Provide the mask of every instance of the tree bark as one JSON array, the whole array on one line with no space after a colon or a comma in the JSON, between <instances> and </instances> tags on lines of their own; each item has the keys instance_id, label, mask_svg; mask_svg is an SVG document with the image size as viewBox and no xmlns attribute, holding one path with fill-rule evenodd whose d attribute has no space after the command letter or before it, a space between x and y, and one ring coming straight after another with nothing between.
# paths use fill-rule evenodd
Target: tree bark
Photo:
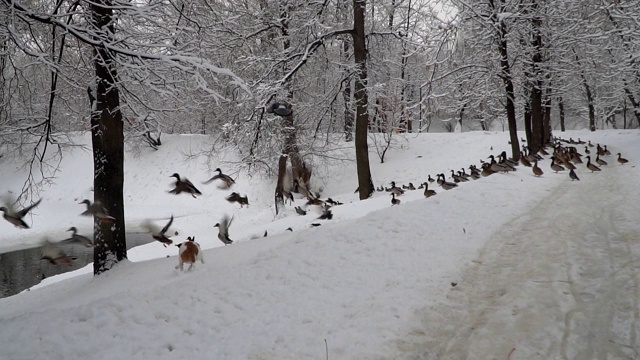
<instances>
[{"instance_id":1,"label":"tree bark","mask_svg":"<svg viewBox=\"0 0 640 360\"><path fill-rule=\"evenodd\" d=\"M348 68L345 69L345 75L348 77L345 82L345 86L343 90L344 112L344 129L345 141L348 142L354 141L353 140L354 116L353 115L351 99L351 82ZM351 50L349 40L346 36L343 39L343 56L346 60Z\"/></svg>"},{"instance_id":2,"label":"tree bark","mask_svg":"<svg viewBox=\"0 0 640 360\"><path fill-rule=\"evenodd\" d=\"M565 132L566 128L565 127L565 115L563 98L561 97L559 97L558 102L559 113L560 123L561 132Z\"/></svg>"},{"instance_id":3,"label":"tree bark","mask_svg":"<svg viewBox=\"0 0 640 360\"><path fill-rule=\"evenodd\" d=\"M535 0L531 2L534 15L532 21L532 38L533 54L532 58L531 101L531 137L528 144L529 150L533 153L537 153L541 147L544 136L543 129L542 83L541 75L542 51L542 38L541 31L542 21L540 17L535 13L537 9L537 3Z\"/></svg>"},{"instance_id":4,"label":"tree bark","mask_svg":"<svg viewBox=\"0 0 640 360\"><path fill-rule=\"evenodd\" d=\"M353 39L355 61L358 72L358 76L355 80L355 86L354 99L356 103L356 120L355 143L359 192L359 198L363 200L368 198L373 194L374 188L371 177L368 148L368 140L367 135L369 118L367 109L368 105L367 82L366 48L365 37L365 14L366 0L353 0L354 14L354 28L352 33Z\"/></svg>"},{"instance_id":5,"label":"tree bark","mask_svg":"<svg viewBox=\"0 0 640 360\"><path fill-rule=\"evenodd\" d=\"M89 90L92 103L91 123L94 166L94 202L100 202L116 221L106 222L94 217L94 274L99 274L110 269L118 262L126 258L126 246L123 193L124 179L124 139L122 115L120 111L120 107L116 68L112 52L103 47L94 47L94 61L96 80L95 99ZM115 41L114 35L115 31L113 20L113 0L97 0L91 4L92 21L101 42Z\"/></svg>"}]
</instances>

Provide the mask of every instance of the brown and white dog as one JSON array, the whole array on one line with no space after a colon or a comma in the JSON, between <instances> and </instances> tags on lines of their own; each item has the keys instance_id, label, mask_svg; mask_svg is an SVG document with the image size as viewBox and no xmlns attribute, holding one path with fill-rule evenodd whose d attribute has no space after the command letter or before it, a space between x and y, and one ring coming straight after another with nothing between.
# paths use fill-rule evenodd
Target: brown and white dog
<instances>
[{"instance_id":1,"label":"brown and white dog","mask_svg":"<svg viewBox=\"0 0 640 360\"><path fill-rule=\"evenodd\" d=\"M195 263L199 260L204 263L200 246L196 241L195 243L195 237L188 237L187 239L188 241L176 245L179 249L179 264L174 268L178 269L183 270L183 264L187 263L191 264L188 269L189 271L195 268Z\"/></svg>"}]
</instances>

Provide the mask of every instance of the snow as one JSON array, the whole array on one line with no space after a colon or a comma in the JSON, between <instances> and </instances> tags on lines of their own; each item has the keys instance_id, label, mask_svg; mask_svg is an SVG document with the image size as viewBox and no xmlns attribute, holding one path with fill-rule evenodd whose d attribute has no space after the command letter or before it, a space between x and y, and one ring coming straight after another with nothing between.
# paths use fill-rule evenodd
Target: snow
<instances>
[{"instance_id":1,"label":"snow","mask_svg":"<svg viewBox=\"0 0 640 360\"><path fill-rule=\"evenodd\" d=\"M51 278L29 291L0 300L0 359L204 359L549 359L635 358L640 350L640 241L638 174L639 131L610 130L593 132L583 130L554 134L604 144L614 153L621 152L631 163L621 166L609 155L601 172L589 173L583 164L576 169L581 181L571 181L566 173L552 173L547 158L539 163L545 174L537 179L528 167L466 183L448 191L431 184L438 194L426 200L419 189L401 196L402 204L392 207L388 192L378 192L365 202L357 200L355 162L327 166L317 178L324 190L322 195L345 203L333 209L334 220L317 220L317 209L302 217L290 206L276 218L272 205L274 178L237 172L235 187L228 191L202 184L223 161L207 162L203 156L186 161L183 154L206 146L206 136L166 136L160 149L126 157L125 185L127 229L135 229L147 218L163 225L173 213L176 243L194 235L204 250L204 262L191 272L176 271L178 249L155 242L129 250L129 260L95 278L90 267ZM375 186L413 182L416 187L428 177L480 163L480 159L509 149L507 132L469 132L454 134L411 134L401 137L381 165L373 151L370 158ZM78 201L91 197L91 154L74 148L65 154L57 182L42 190L43 202L27 220L33 229L19 231L3 221L0 247L5 250L36 245L42 236L61 237L69 226L76 226L82 234L90 230L91 220L77 215L83 210ZM173 171L188 177L204 194L196 199L168 194ZM0 184L0 193L20 188L23 174L6 160L0 164L7 181ZM235 243L225 247L217 238L215 224L226 214L235 216L229 232ZM223 199L232 190L248 196L251 206L243 209ZM88 135L77 140L89 142Z\"/></svg>"}]
</instances>

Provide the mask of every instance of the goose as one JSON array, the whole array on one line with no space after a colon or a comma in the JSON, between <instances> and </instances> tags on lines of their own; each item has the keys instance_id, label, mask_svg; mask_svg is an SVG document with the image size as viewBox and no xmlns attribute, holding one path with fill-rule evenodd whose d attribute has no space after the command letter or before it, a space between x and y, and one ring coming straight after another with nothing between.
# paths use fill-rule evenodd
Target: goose
<instances>
[{"instance_id":1,"label":"goose","mask_svg":"<svg viewBox=\"0 0 640 360\"><path fill-rule=\"evenodd\" d=\"M399 205L401 202L401 200L395 198L395 194L393 192L391 193L392 197L391 202L392 206L395 205Z\"/></svg>"},{"instance_id":2,"label":"goose","mask_svg":"<svg viewBox=\"0 0 640 360\"><path fill-rule=\"evenodd\" d=\"M599 155L597 155L595 160L597 164L602 165L607 165L609 164L605 161L601 159Z\"/></svg>"},{"instance_id":3,"label":"goose","mask_svg":"<svg viewBox=\"0 0 640 360\"><path fill-rule=\"evenodd\" d=\"M219 173L208 180L204 182L204 184L208 184L215 180L220 180L223 182L220 186L220 188L224 189L228 189L232 187L234 183L235 185L235 180L229 176L223 173L222 172L220 168L215 168L217 169L213 170Z\"/></svg>"},{"instance_id":4,"label":"goose","mask_svg":"<svg viewBox=\"0 0 640 360\"><path fill-rule=\"evenodd\" d=\"M586 166L592 173L595 171L601 171L601 169L595 165L591 163L590 158L590 156L587 156L587 161L588 159Z\"/></svg>"},{"instance_id":5,"label":"goose","mask_svg":"<svg viewBox=\"0 0 640 360\"><path fill-rule=\"evenodd\" d=\"M381 186L376 188L376 191L380 192L384 191L384 187L381 185ZM358 190L359 192L359 189Z\"/></svg>"},{"instance_id":6,"label":"goose","mask_svg":"<svg viewBox=\"0 0 640 360\"><path fill-rule=\"evenodd\" d=\"M424 189L424 194L425 198L428 198L437 194L434 190L432 190L428 189L428 183L424 182L423 184L425 191Z\"/></svg>"},{"instance_id":7,"label":"goose","mask_svg":"<svg viewBox=\"0 0 640 360\"><path fill-rule=\"evenodd\" d=\"M549 154L546 150L544 146L539 149L539 153L545 156L548 156Z\"/></svg>"},{"instance_id":8,"label":"goose","mask_svg":"<svg viewBox=\"0 0 640 360\"><path fill-rule=\"evenodd\" d=\"M532 167L532 171L534 175L534 176L538 177L542 176L544 172L542 170L538 165L538 161L536 159Z\"/></svg>"},{"instance_id":9,"label":"goose","mask_svg":"<svg viewBox=\"0 0 640 360\"><path fill-rule=\"evenodd\" d=\"M569 173L569 175L573 182L573 180L578 180L578 181L580 180L577 175L573 169L571 169Z\"/></svg>"},{"instance_id":10,"label":"goose","mask_svg":"<svg viewBox=\"0 0 640 360\"><path fill-rule=\"evenodd\" d=\"M532 167L532 165L529 159L528 160L524 153L525 152L521 152L520 162L523 166L528 167ZM538 159L534 160L537 161L537 160Z\"/></svg>"},{"instance_id":11,"label":"goose","mask_svg":"<svg viewBox=\"0 0 640 360\"><path fill-rule=\"evenodd\" d=\"M175 177L176 180L174 184L174 188L168 192L177 195L183 192L188 193L192 195L192 197L196 198L196 195L203 195L187 178L181 178L178 173L174 173L169 177Z\"/></svg>"},{"instance_id":12,"label":"goose","mask_svg":"<svg viewBox=\"0 0 640 360\"><path fill-rule=\"evenodd\" d=\"M610 151L607 149L607 145L604 145L604 150L603 148L604 155L611 155Z\"/></svg>"},{"instance_id":13,"label":"goose","mask_svg":"<svg viewBox=\"0 0 640 360\"><path fill-rule=\"evenodd\" d=\"M491 164L487 163L484 163L482 166L482 170L481 175L484 177L489 176L495 173L496 172L491 169Z\"/></svg>"},{"instance_id":14,"label":"goose","mask_svg":"<svg viewBox=\"0 0 640 360\"><path fill-rule=\"evenodd\" d=\"M623 165L628 162L628 160L624 158L621 157L621 153L617 153L618 156L617 161L622 165Z\"/></svg>"},{"instance_id":15,"label":"goose","mask_svg":"<svg viewBox=\"0 0 640 360\"><path fill-rule=\"evenodd\" d=\"M514 170L514 168L505 164L495 162L495 158L492 154L488 157L491 159L490 167L493 172L502 172L506 173Z\"/></svg>"},{"instance_id":16,"label":"goose","mask_svg":"<svg viewBox=\"0 0 640 360\"><path fill-rule=\"evenodd\" d=\"M142 223L142 227L147 230L147 232L151 234L152 238L162 243L166 247L174 242L165 235L169 228L172 224L174 219L173 215L171 215L170 219L166 225L161 229L155 224L150 220L146 220Z\"/></svg>"},{"instance_id":17,"label":"goose","mask_svg":"<svg viewBox=\"0 0 640 360\"><path fill-rule=\"evenodd\" d=\"M395 182L393 181L390 182L391 187L389 188L385 188L385 191L394 193L396 197L404 194L405 191L399 187L397 187Z\"/></svg>"},{"instance_id":18,"label":"goose","mask_svg":"<svg viewBox=\"0 0 640 360\"><path fill-rule=\"evenodd\" d=\"M444 174L440 173L442 174L438 174L439 179L438 182L441 186L443 188L446 190L449 190L459 186L457 184L445 181L445 177ZM440 179L441 177L441 181Z\"/></svg>"},{"instance_id":19,"label":"goose","mask_svg":"<svg viewBox=\"0 0 640 360\"><path fill-rule=\"evenodd\" d=\"M0 207L0 209L3 213L3 218L10 223L19 228L25 229L29 229L29 226L25 223L23 219L29 211L39 205L42 199L39 199L38 201L25 208L18 211L15 211L9 203L4 206Z\"/></svg>"},{"instance_id":20,"label":"goose","mask_svg":"<svg viewBox=\"0 0 640 360\"><path fill-rule=\"evenodd\" d=\"M599 145L601 144L597 144L597 154L603 156L605 155L604 149Z\"/></svg>"},{"instance_id":21,"label":"goose","mask_svg":"<svg viewBox=\"0 0 640 360\"><path fill-rule=\"evenodd\" d=\"M86 247L94 247L93 241L86 237L77 233L77 229L76 227L72 227L67 230L67 231L71 231L72 233L71 237L62 241L61 242L61 243L70 244L75 244L82 245Z\"/></svg>"},{"instance_id":22,"label":"goose","mask_svg":"<svg viewBox=\"0 0 640 360\"><path fill-rule=\"evenodd\" d=\"M233 243L233 242L234 241L229 238L229 228L233 220L233 216L230 220L226 214L219 223L217 223L213 226L219 228L218 239L220 240L226 245Z\"/></svg>"},{"instance_id":23,"label":"goose","mask_svg":"<svg viewBox=\"0 0 640 360\"><path fill-rule=\"evenodd\" d=\"M594 147L595 146L591 143L590 139L588 142L588 146L590 147Z\"/></svg>"},{"instance_id":24,"label":"goose","mask_svg":"<svg viewBox=\"0 0 640 360\"><path fill-rule=\"evenodd\" d=\"M589 155L591 153L589 149L587 149L589 148L585 146L585 154Z\"/></svg>"},{"instance_id":25,"label":"goose","mask_svg":"<svg viewBox=\"0 0 640 360\"><path fill-rule=\"evenodd\" d=\"M409 184L407 185L402 185L402 189L407 190L416 190L416 189L412 183L413 182L409 182Z\"/></svg>"},{"instance_id":26,"label":"goose","mask_svg":"<svg viewBox=\"0 0 640 360\"><path fill-rule=\"evenodd\" d=\"M427 181L431 183L435 182L435 178L434 180L430 175L429 173Z\"/></svg>"}]
</instances>

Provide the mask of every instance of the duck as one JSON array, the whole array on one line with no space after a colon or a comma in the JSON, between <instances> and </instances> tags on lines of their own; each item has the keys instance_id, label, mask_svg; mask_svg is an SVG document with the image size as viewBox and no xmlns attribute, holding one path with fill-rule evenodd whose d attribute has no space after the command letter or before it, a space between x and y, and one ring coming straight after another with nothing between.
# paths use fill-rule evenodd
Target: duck
<instances>
[{"instance_id":1,"label":"duck","mask_svg":"<svg viewBox=\"0 0 640 360\"><path fill-rule=\"evenodd\" d=\"M600 158L600 155L597 155L595 160L598 165L608 165L608 163Z\"/></svg>"},{"instance_id":2,"label":"duck","mask_svg":"<svg viewBox=\"0 0 640 360\"><path fill-rule=\"evenodd\" d=\"M435 182L435 178L434 180L430 175L429 173L427 181L431 183Z\"/></svg>"},{"instance_id":3,"label":"duck","mask_svg":"<svg viewBox=\"0 0 640 360\"><path fill-rule=\"evenodd\" d=\"M407 185L402 185L402 188L406 190L412 190L410 191L416 190L415 186L411 183L413 182L409 182L409 184Z\"/></svg>"},{"instance_id":4,"label":"duck","mask_svg":"<svg viewBox=\"0 0 640 360\"><path fill-rule=\"evenodd\" d=\"M577 175L573 169L571 169L569 173L569 175L573 182L573 180L575 180L579 181L580 180Z\"/></svg>"},{"instance_id":5,"label":"duck","mask_svg":"<svg viewBox=\"0 0 640 360\"><path fill-rule=\"evenodd\" d=\"M491 164L489 163L483 163L482 166L481 176L486 177L491 175L495 173L496 172L491 169Z\"/></svg>"},{"instance_id":6,"label":"duck","mask_svg":"<svg viewBox=\"0 0 640 360\"><path fill-rule=\"evenodd\" d=\"M318 217L318 219L323 220L331 220L333 216L333 215L330 209L331 207L329 206L325 203L323 206L323 210L322 214Z\"/></svg>"},{"instance_id":7,"label":"duck","mask_svg":"<svg viewBox=\"0 0 640 360\"><path fill-rule=\"evenodd\" d=\"M496 162L494 155L490 155L489 158L491 159L490 168L493 172L502 172L506 173L510 171L513 171L514 169L513 167L506 164Z\"/></svg>"},{"instance_id":8,"label":"duck","mask_svg":"<svg viewBox=\"0 0 640 360\"><path fill-rule=\"evenodd\" d=\"M303 216L307 214L307 211L303 209L300 206L296 206L295 209L296 213L299 215Z\"/></svg>"},{"instance_id":9,"label":"duck","mask_svg":"<svg viewBox=\"0 0 640 360\"><path fill-rule=\"evenodd\" d=\"M95 246L93 242L93 241L86 237L77 233L77 229L76 227L72 227L67 230L67 231L71 231L72 233L71 237L62 241L61 242L61 243L82 245L89 248Z\"/></svg>"},{"instance_id":10,"label":"duck","mask_svg":"<svg viewBox=\"0 0 640 360\"><path fill-rule=\"evenodd\" d=\"M604 147L603 151L604 155L611 155L611 152L607 149L607 145L604 145Z\"/></svg>"},{"instance_id":11,"label":"duck","mask_svg":"<svg viewBox=\"0 0 640 360\"><path fill-rule=\"evenodd\" d=\"M385 188L385 191L394 193L396 197L404 194L405 192L404 190L399 187L397 187L395 182L393 181L390 182L391 187L387 188Z\"/></svg>"},{"instance_id":12,"label":"duck","mask_svg":"<svg viewBox=\"0 0 640 360\"><path fill-rule=\"evenodd\" d=\"M45 260L54 265L62 265L71 266L76 259L78 258L74 256L68 256L53 243L47 239L45 239L41 247L41 260Z\"/></svg>"},{"instance_id":13,"label":"duck","mask_svg":"<svg viewBox=\"0 0 640 360\"><path fill-rule=\"evenodd\" d=\"M459 186L458 185L454 183L448 182L445 179L444 173L438 174L438 182L443 189L448 190L449 190Z\"/></svg>"},{"instance_id":14,"label":"duck","mask_svg":"<svg viewBox=\"0 0 640 360\"><path fill-rule=\"evenodd\" d=\"M173 215L171 215L170 219L166 225L161 229L160 229L153 223L149 220L146 220L141 226L146 229L151 235L153 239L158 241L162 243L166 247L174 242L165 235L169 228L172 224L174 219Z\"/></svg>"},{"instance_id":15,"label":"duck","mask_svg":"<svg viewBox=\"0 0 640 360\"><path fill-rule=\"evenodd\" d=\"M520 161L521 164L526 167L532 167L532 165L530 161L523 152L521 152Z\"/></svg>"},{"instance_id":16,"label":"duck","mask_svg":"<svg viewBox=\"0 0 640 360\"><path fill-rule=\"evenodd\" d=\"M13 210L9 203L6 207L4 206L0 207L0 209L3 213L3 218L10 223L19 228L25 229L29 229L29 226L25 223L23 219L29 211L39 205L42 199L40 199L29 206L22 209L18 211Z\"/></svg>"},{"instance_id":17,"label":"duck","mask_svg":"<svg viewBox=\"0 0 640 360\"><path fill-rule=\"evenodd\" d=\"M174 184L174 188L168 192L177 195L184 192L185 193L191 194L192 197L196 198L196 195L203 195L187 178L181 178L178 173L174 173L169 177L175 177L176 181Z\"/></svg>"},{"instance_id":18,"label":"duck","mask_svg":"<svg viewBox=\"0 0 640 360\"><path fill-rule=\"evenodd\" d=\"M555 161L555 157L552 157L551 160L552 160L550 166L551 170L552 170L557 173L560 171L564 171L566 169L561 165L557 164Z\"/></svg>"},{"instance_id":19,"label":"duck","mask_svg":"<svg viewBox=\"0 0 640 360\"><path fill-rule=\"evenodd\" d=\"M398 205L402 202L401 201L400 199L396 199L395 197L395 193L392 192L391 194L392 196L391 202L392 206L394 205Z\"/></svg>"},{"instance_id":20,"label":"duck","mask_svg":"<svg viewBox=\"0 0 640 360\"><path fill-rule=\"evenodd\" d=\"M591 163L591 161L590 156L587 156L587 161L588 159L586 166L592 173L595 171L601 171L601 169L595 165Z\"/></svg>"},{"instance_id":21,"label":"duck","mask_svg":"<svg viewBox=\"0 0 640 360\"><path fill-rule=\"evenodd\" d=\"M226 196L226 200L232 203L235 202L239 203L241 205L241 209L245 204L248 208L249 205L248 198L247 196L242 197L236 192L232 192L227 198Z\"/></svg>"},{"instance_id":22,"label":"duck","mask_svg":"<svg viewBox=\"0 0 640 360\"><path fill-rule=\"evenodd\" d=\"M536 159L532 167L532 171L534 175L534 176L539 177L543 175L544 173L540 167L538 165L538 160Z\"/></svg>"},{"instance_id":23,"label":"duck","mask_svg":"<svg viewBox=\"0 0 640 360\"><path fill-rule=\"evenodd\" d=\"M219 228L218 239L223 242L225 246L233 243L233 242L234 241L229 238L229 228L233 220L232 216L230 220L227 215L225 215L220 222L215 224L214 227L218 227Z\"/></svg>"},{"instance_id":24,"label":"duck","mask_svg":"<svg viewBox=\"0 0 640 360\"><path fill-rule=\"evenodd\" d=\"M425 198L428 198L437 194L436 191L429 189L428 188L428 184L429 183L425 182L423 184L425 191L424 189L424 194Z\"/></svg>"},{"instance_id":25,"label":"duck","mask_svg":"<svg viewBox=\"0 0 640 360\"><path fill-rule=\"evenodd\" d=\"M110 222L115 221L115 218L109 215L105 207L101 203L100 201L95 201L93 204L89 199L85 199L78 204L86 204L87 209L79 215L84 216L93 216L99 219L103 222Z\"/></svg>"},{"instance_id":26,"label":"duck","mask_svg":"<svg viewBox=\"0 0 640 360\"><path fill-rule=\"evenodd\" d=\"M232 187L235 183L235 180L229 176L223 173L222 172L220 168L215 168L217 169L213 170L219 173L208 180L204 182L204 184L208 184L218 179L222 181L220 188L224 189L228 189Z\"/></svg>"},{"instance_id":27,"label":"duck","mask_svg":"<svg viewBox=\"0 0 640 360\"><path fill-rule=\"evenodd\" d=\"M629 161L626 159L621 157L621 153L617 153L618 157L617 159L618 163L621 163L619 164L623 165Z\"/></svg>"}]
</instances>

